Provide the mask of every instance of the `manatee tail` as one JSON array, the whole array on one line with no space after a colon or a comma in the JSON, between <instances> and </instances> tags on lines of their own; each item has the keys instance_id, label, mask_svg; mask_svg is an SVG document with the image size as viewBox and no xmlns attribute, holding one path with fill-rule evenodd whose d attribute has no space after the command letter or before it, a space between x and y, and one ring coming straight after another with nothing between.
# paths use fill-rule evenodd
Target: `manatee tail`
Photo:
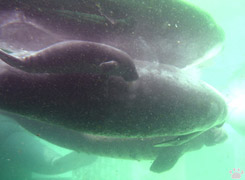
<instances>
[{"instance_id":1,"label":"manatee tail","mask_svg":"<svg viewBox=\"0 0 245 180\"><path fill-rule=\"evenodd\" d=\"M22 60L15 57L5 52L4 50L0 49L0 59L6 63L11 66L19 69L23 69L24 65L24 62Z\"/></svg>"}]
</instances>

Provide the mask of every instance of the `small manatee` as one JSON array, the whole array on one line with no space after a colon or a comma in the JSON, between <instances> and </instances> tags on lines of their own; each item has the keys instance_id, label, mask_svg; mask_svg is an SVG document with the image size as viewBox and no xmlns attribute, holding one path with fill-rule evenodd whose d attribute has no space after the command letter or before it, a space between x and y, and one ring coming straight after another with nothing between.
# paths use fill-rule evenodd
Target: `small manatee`
<instances>
[{"instance_id":1,"label":"small manatee","mask_svg":"<svg viewBox=\"0 0 245 180\"><path fill-rule=\"evenodd\" d=\"M39 51L33 54L22 58L18 58L11 55L1 50L0 51L0 58L6 63L14 67L27 72L34 73L53 73L57 74L78 73L84 73L101 74L121 76L128 81L136 80L138 76L135 66L130 56L126 53L116 48L103 44L86 41L65 41L63 42L57 43Z\"/></svg>"}]
</instances>

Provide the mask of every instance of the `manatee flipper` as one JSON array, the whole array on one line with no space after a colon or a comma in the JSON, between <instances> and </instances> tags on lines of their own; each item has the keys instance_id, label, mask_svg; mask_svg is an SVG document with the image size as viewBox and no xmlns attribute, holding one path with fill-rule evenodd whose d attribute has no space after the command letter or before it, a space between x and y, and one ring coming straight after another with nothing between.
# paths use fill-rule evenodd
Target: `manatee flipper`
<instances>
[{"instance_id":1,"label":"manatee flipper","mask_svg":"<svg viewBox=\"0 0 245 180\"><path fill-rule=\"evenodd\" d=\"M228 137L227 133L226 133L222 127L218 128L220 127L215 127L205 132L204 140L204 144L207 146L211 146L221 143L223 143Z\"/></svg>"},{"instance_id":2,"label":"manatee flipper","mask_svg":"<svg viewBox=\"0 0 245 180\"><path fill-rule=\"evenodd\" d=\"M102 62L99 66L101 67L102 71L107 72L105 71L110 71L114 69L118 68L119 64L115 61L111 60L113 61Z\"/></svg>"},{"instance_id":3,"label":"manatee flipper","mask_svg":"<svg viewBox=\"0 0 245 180\"><path fill-rule=\"evenodd\" d=\"M30 73L54 73L58 74L75 73L80 73L103 74L110 75L121 76L128 81L136 80L138 76L134 63L130 56L126 53L116 48L104 44L86 41L65 41L63 42L57 43L39 51L31 55L22 58L18 58L11 55L1 50L0 51L0 57L3 61L11 66Z\"/></svg>"},{"instance_id":4,"label":"manatee flipper","mask_svg":"<svg viewBox=\"0 0 245 180\"><path fill-rule=\"evenodd\" d=\"M181 146L175 146L171 147L167 147L162 150L156 158L152 164L150 168L151 171L157 173L161 173L169 170L176 164L178 160L181 156L182 154L182 150Z\"/></svg>"},{"instance_id":5,"label":"manatee flipper","mask_svg":"<svg viewBox=\"0 0 245 180\"><path fill-rule=\"evenodd\" d=\"M24 62L20 59L19 59L16 57L9 54L10 51L3 49L5 50L0 49L0 59L9 65L15 67L19 68L20 67L24 66Z\"/></svg>"}]
</instances>

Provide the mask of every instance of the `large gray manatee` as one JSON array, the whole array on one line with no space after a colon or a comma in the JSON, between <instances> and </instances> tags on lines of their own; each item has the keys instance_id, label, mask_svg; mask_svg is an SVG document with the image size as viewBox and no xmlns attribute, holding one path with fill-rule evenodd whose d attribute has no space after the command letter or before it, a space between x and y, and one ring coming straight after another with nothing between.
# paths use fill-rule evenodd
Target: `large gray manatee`
<instances>
[{"instance_id":1,"label":"large gray manatee","mask_svg":"<svg viewBox=\"0 0 245 180\"><path fill-rule=\"evenodd\" d=\"M120 76L107 76L92 74L52 74L28 73L1 62L0 83L0 107L24 127L31 132L46 140L63 147L79 151L118 158L126 158L139 160L144 159L154 160L150 170L158 173L169 170L185 152L198 149L204 145L220 143L225 139L225 135L216 129L224 123L227 110L225 102L219 92L197 78L190 76L176 67L134 60L139 76L137 80L130 82L125 80Z\"/></svg>"},{"instance_id":2,"label":"large gray manatee","mask_svg":"<svg viewBox=\"0 0 245 180\"><path fill-rule=\"evenodd\" d=\"M221 95L216 90L197 78L192 77L176 67L154 63L133 60L140 78L132 82L127 81L121 76L107 76L91 73L29 73L24 61L22 67L13 67L1 61L0 84L0 107L9 113L15 113L19 115L11 115L26 129L44 139L61 146L78 151L119 158L142 159L156 159L150 169L155 172L163 172L173 167L181 155L188 151L199 148L210 141L214 144L224 141L225 135L221 134L217 137L212 131L223 124L226 116L226 105ZM0 52L0 57L8 62L13 56L6 53ZM14 61L21 64L22 60L14 56Z\"/></svg>"},{"instance_id":3,"label":"large gray manatee","mask_svg":"<svg viewBox=\"0 0 245 180\"><path fill-rule=\"evenodd\" d=\"M53 34L60 34L67 39L73 39L103 43L120 49L126 52L134 59L150 61L155 61L180 67L184 67L193 63L211 51L214 56L222 47L224 39L224 33L209 14L199 8L180 0L117 0L105 0L101 1L95 0L72 0L68 1L64 0L41 0L37 1L27 0L0 0L0 24L8 24L18 19L28 22L33 22L54 32ZM29 40L22 44L18 43L20 48L31 50L38 50L46 47L46 45L39 42L30 44L34 36L30 36ZM18 32L9 29L1 32L4 39L9 35L9 39L19 37ZM13 42L12 47L18 44Z\"/></svg>"},{"instance_id":4,"label":"large gray manatee","mask_svg":"<svg viewBox=\"0 0 245 180\"><path fill-rule=\"evenodd\" d=\"M85 152L89 154L94 154L102 156L107 156L117 158L129 159L138 160L153 160L150 170L154 172L159 173L166 171L172 168L176 163L180 157L189 151L197 150L203 147L204 145L209 146L215 145L223 142L227 137L226 133L221 128L215 127L208 130L204 132L198 136L192 139L187 142L180 145L171 145L171 140L178 139L177 137L171 137L135 138L124 138L120 137L120 138L101 136L89 134L72 130L66 129L66 128L38 121L33 121L29 119L21 117L15 114L11 114L3 112L0 112L8 116L9 116L15 120L29 131L34 134L41 138L60 146L80 152ZM155 147L155 143L166 141L164 142L166 147ZM168 142L170 142L168 147Z\"/></svg>"},{"instance_id":5,"label":"large gray manatee","mask_svg":"<svg viewBox=\"0 0 245 180\"><path fill-rule=\"evenodd\" d=\"M140 78L131 82L126 81L120 76L108 76L86 73L70 73L66 74L44 73L30 73L23 71L1 62L0 81L0 108L4 110L22 115L38 121L42 121L62 126L74 130L93 134L118 137L158 137L171 136L188 138L198 134L211 128L223 124L226 113L226 105L221 95L213 88L197 78L192 77L175 67L171 66L139 61L134 60ZM0 58L6 58L1 53Z\"/></svg>"}]
</instances>

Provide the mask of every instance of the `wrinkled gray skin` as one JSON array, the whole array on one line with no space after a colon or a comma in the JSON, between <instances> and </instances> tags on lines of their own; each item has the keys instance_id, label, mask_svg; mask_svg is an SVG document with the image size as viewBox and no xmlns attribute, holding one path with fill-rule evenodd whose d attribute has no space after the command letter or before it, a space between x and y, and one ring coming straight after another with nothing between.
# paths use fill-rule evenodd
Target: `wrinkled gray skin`
<instances>
[{"instance_id":1,"label":"wrinkled gray skin","mask_svg":"<svg viewBox=\"0 0 245 180\"><path fill-rule=\"evenodd\" d=\"M224 37L223 31L218 27L209 15L202 11L180 1L135 1L104 1L99 4L94 1L71 1L67 4L55 1L44 2L40 1L0 1L1 13L25 14L26 18L20 18L20 22L7 24L12 30L20 26L33 25L44 34L48 32L57 32L60 28L67 39L75 38L81 40L86 40L104 43L123 50L135 59L150 60L150 63L134 61L140 78L135 81L129 83L119 76L106 77L97 75L85 74L32 74L21 71L1 62L0 75L0 108L23 116L24 120L19 122L29 130L54 143L69 148L108 156L137 159L156 159L150 169L155 172L160 172L170 169L184 152L206 144L206 139L212 139L216 133L210 133L211 138L206 134L224 123L224 118L226 114L226 105L222 97L215 90L199 80L189 76L176 67L152 63L153 61L174 65L179 67L183 67L194 62L205 55L209 51L222 44ZM50 42L45 39L46 43L40 42L40 46L22 45L27 50L38 50L60 40L52 33L48 34L54 39ZM8 44L12 40L11 35L2 37ZM32 22L37 22L46 29L41 28ZM16 13L12 10L16 8L20 10ZM21 47L22 40L16 44ZM61 133L65 138L59 139ZM42 126L41 121L48 123ZM6 36L9 31L3 31ZM218 139L214 144L222 141ZM221 139L225 136L220 134Z\"/></svg>"}]
</instances>

